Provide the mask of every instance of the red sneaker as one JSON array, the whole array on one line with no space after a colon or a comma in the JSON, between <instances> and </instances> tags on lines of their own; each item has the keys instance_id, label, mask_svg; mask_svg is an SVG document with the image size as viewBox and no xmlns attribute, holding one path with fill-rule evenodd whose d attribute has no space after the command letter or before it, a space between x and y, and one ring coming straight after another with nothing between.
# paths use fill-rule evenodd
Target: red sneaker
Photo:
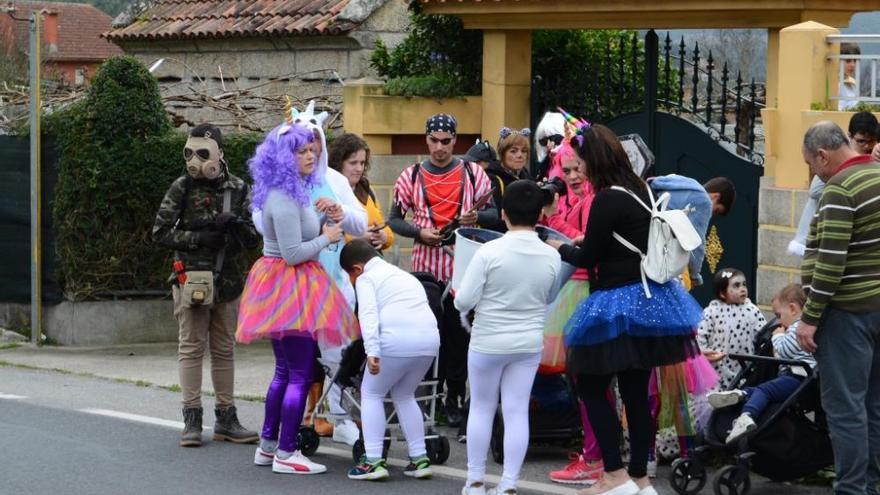
<instances>
[{"instance_id":1,"label":"red sneaker","mask_svg":"<svg viewBox=\"0 0 880 495\"><path fill-rule=\"evenodd\" d=\"M551 472L549 476L551 481L564 484L591 484L597 481L601 477L604 470L604 466L602 460L585 461L580 453L569 453L570 463L560 470Z\"/></svg>"}]
</instances>

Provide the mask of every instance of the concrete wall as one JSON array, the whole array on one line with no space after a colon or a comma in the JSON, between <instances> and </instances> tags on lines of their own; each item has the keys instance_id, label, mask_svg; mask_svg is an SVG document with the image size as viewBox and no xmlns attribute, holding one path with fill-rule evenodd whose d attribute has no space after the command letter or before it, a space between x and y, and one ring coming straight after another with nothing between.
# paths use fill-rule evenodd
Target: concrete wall
<instances>
[{"instance_id":1,"label":"concrete wall","mask_svg":"<svg viewBox=\"0 0 880 495\"><path fill-rule=\"evenodd\" d=\"M61 345L83 346L163 342L175 342L178 337L178 328L173 313L173 302L169 299L159 300L66 302L45 306L43 312L44 334ZM30 306L22 304L0 304L0 326L12 329L30 325Z\"/></svg>"},{"instance_id":2,"label":"concrete wall","mask_svg":"<svg viewBox=\"0 0 880 495\"><path fill-rule=\"evenodd\" d=\"M341 110L343 81L375 75L368 63L377 39L381 39L391 48L405 39L409 18L404 2L388 0L369 15L359 27L346 36L310 36L279 38L209 39L204 40L120 42L120 46L128 53L136 56L148 66L162 57L166 61L153 73L159 81L163 96L172 99L166 105L178 118L178 124L211 121L229 129L235 123L245 122L244 129L269 130L283 118L283 104L279 103L281 96L288 95L303 102L316 98L326 108ZM240 109L229 111L218 108L228 106L223 99L203 102L173 101L174 97L198 93L214 98L232 92L245 90L236 100Z\"/></svg>"}]
</instances>

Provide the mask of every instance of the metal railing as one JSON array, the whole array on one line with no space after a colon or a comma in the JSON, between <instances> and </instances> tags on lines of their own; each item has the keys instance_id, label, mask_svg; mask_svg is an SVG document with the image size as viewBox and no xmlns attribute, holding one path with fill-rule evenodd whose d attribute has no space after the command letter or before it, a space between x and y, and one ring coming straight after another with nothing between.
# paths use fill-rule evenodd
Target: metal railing
<instances>
[{"instance_id":1,"label":"metal railing","mask_svg":"<svg viewBox=\"0 0 880 495\"><path fill-rule=\"evenodd\" d=\"M840 91L847 77L845 73L845 64L840 62L838 75L840 83L837 90L837 94L828 98L838 102L838 108L844 110L852 107L861 102L873 104L880 104L880 87L878 87L878 66L880 66L880 54L835 54L827 56L827 60L855 60L855 70L850 78L854 83L851 88L852 95L841 95ZM871 44L880 43L880 35L827 35L826 40L827 44L840 43L848 43Z\"/></svg>"}]
</instances>

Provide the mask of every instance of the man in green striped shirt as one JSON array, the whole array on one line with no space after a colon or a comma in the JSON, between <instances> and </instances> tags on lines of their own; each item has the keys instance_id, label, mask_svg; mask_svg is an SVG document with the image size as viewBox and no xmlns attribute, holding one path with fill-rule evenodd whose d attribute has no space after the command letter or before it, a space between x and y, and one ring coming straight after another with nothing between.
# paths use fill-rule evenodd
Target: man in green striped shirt
<instances>
[{"instance_id":1,"label":"man in green striped shirt","mask_svg":"<svg viewBox=\"0 0 880 495\"><path fill-rule=\"evenodd\" d=\"M802 282L809 296L797 332L799 344L806 352L814 352L819 365L823 407L826 411L835 457L836 480L833 488L836 494L880 495L877 484L880 480L880 164L869 155L862 155L853 149L845 133L834 123L826 121L813 125L804 136L803 156L811 171L827 183L812 221L802 268Z\"/></svg>"}]
</instances>

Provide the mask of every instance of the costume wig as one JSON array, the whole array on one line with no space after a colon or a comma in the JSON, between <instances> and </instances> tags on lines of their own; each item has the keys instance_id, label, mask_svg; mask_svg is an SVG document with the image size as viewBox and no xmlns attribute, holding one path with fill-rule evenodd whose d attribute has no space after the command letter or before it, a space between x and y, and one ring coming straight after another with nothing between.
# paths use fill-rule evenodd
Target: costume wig
<instances>
[{"instance_id":1,"label":"costume wig","mask_svg":"<svg viewBox=\"0 0 880 495\"><path fill-rule=\"evenodd\" d=\"M253 194L251 205L253 210L261 210L271 189L279 189L301 206L305 207L310 205L309 189L320 182L317 166L310 175L303 177L300 173L296 151L314 140L314 133L304 126L297 124L292 125L285 123L273 129L257 148L255 154L248 162L249 172L254 181Z\"/></svg>"}]
</instances>

